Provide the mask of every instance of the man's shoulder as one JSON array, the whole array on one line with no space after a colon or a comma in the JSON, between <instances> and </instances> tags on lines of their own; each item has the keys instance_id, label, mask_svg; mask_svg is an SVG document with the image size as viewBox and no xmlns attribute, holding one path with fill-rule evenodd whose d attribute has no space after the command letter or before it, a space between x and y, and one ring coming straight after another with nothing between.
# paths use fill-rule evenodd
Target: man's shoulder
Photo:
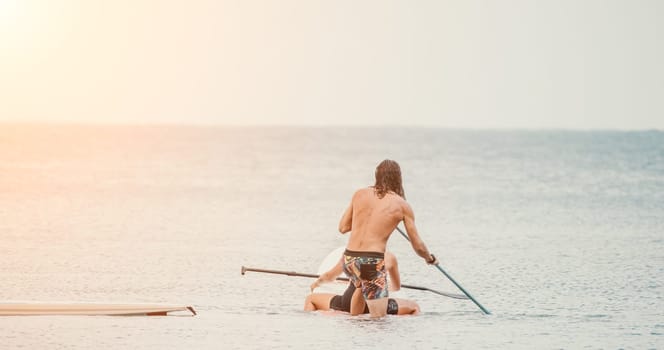
<instances>
[{"instance_id":1,"label":"man's shoulder","mask_svg":"<svg viewBox=\"0 0 664 350\"><path fill-rule=\"evenodd\" d=\"M393 193L388 195L390 200L391 204L399 208L400 211L405 212L410 211L412 210L408 202L402 197L396 194Z\"/></svg>"},{"instance_id":2,"label":"man's shoulder","mask_svg":"<svg viewBox=\"0 0 664 350\"><path fill-rule=\"evenodd\" d=\"M402 197L395 193L390 191L386 195L387 199L388 198L392 201L402 204L407 204L406 200Z\"/></svg>"},{"instance_id":3,"label":"man's shoulder","mask_svg":"<svg viewBox=\"0 0 664 350\"><path fill-rule=\"evenodd\" d=\"M366 196L372 194L374 192L372 187L364 187L366 188L361 188L355 191L354 196L355 197L362 196Z\"/></svg>"}]
</instances>

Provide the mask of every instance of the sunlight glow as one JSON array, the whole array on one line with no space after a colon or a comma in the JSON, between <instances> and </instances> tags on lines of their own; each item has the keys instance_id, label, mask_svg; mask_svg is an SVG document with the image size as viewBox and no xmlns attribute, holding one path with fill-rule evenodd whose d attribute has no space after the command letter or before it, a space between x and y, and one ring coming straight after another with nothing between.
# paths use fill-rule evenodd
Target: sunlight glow
<instances>
[{"instance_id":1,"label":"sunlight glow","mask_svg":"<svg viewBox=\"0 0 664 350\"><path fill-rule=\"evenodd\" d=\"M25 15L26 13L25 4L19 0L0 0L0 43L0 47L4 47L13 42L20 41L21 33L25 31Z\"/></svg>"},{"instance_id":2,"label":"sunlight glow","mask_svg":"<svg viewBox=\"0 0 664 350\"><path fill-rule=\"evenodd\" d=\"M519 11L499 1L426 1L414 6L411 1L330 1L140 0L0 0L0 121L123 123L178 123L237 125L381 125L467 128L664 129L662 86L664 51L661 40L664 1L647 1L648 6L627 1L519 1Z\"/></svg>"},{"instance_id":3,"label":"sunlight glow","mask_svg":"<svg viewBox=\"0 0 664 350\"><path fill-rule=\"evenodd\" d=\"M19 0L0 0L0 22L4 27L6 22L10 22L15 18L17 13L19 9Z\"/></svg>"}]
</instances>

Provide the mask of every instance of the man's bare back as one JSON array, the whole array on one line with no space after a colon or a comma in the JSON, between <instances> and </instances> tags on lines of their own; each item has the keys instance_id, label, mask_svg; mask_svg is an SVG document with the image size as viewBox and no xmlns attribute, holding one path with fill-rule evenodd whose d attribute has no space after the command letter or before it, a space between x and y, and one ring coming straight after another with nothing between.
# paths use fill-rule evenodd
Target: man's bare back
<instances>
[{"instance_id":1,"label":"man's bare back","mask_svg":"<svg viewBox=\"0 0 664 350\"><path fill-rule=\"evenodd\" d=\"M347 223L346 232L353 230L346 248L350 250L384 252L389 236L395 229L398 223L402 221L404 217L404 211L403 206L408 204L402 198L392 192L388 192L383 198L379 198L372 187L356 190L349 207L342 219L341 224Z\"/></svg>"},{"instance_id":2,"label":"man's bare back","mask_svg":"<svg viewBox=\"0 0 664 350\"><path fill-rule=\"evenodd\" d=\"M352 232L346 249L360 251L385 252L388 239L399 223L403 221L408 235L415 252L427 261L431 256L426 246L419 236L414 221L414 215L411 207L403 198L391 191L387 192L383 198L379 198L372 186L356 191L349 206L344 213L340 222L339 229L341 233Z\"/></svg>"}]
</instances>

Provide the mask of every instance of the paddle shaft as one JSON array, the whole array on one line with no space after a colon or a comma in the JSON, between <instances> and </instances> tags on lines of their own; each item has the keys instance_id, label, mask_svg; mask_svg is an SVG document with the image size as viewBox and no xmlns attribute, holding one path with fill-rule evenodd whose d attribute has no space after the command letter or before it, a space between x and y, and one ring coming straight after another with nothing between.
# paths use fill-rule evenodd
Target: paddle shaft
<instances>
[{"instance_id":1,"label":"paddle shaft","mask_svg":"<svg viewBox=\"0 0 664 350\"><path fill-rule=\"evenodd\" d=\"M286 271L254 268L242 266L241 270L241 274L244 275L246 271L252 272L256 272L282 275L302 277L317 278L321 276L314 274L301 273L290 271ZM452 293L448 293L435 290L425 287L402 284L401 283L401 287L404 288L418 290L427 291L444 296L452 298L461 299L469 299L464 295L456 294ZM345 277L337 277L336 280L343 281L349 281L349 279Z\"/></svg>"},{"instance_id":2,"label":"paddle shaft","mask_svg":"<svg viewBox=\"0 0 664 350\"><path fill-rule=\"evenodd\" d=\"M438 264L434 266L441 272L456 286L472 301L486 314L492 314L485 308L468 293L460 284L456 282L454 278L447 273L440 265L441 264ZM398 227L396 227L396 228L403 237L410 242L410 240L408 236Z\"/></svg>"}]
</instances>

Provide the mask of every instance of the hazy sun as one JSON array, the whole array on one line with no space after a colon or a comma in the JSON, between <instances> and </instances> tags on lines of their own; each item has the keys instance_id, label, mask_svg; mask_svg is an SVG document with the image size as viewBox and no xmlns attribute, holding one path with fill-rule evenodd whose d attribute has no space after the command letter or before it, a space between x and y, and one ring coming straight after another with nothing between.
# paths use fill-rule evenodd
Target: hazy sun
<instances>
[{"instance_id":1,"label":"hazy sun","mask_svg":"<svg viewBox=\"0 0 664 350\"><path fill-rule=\"evenodd\" d=\"M11 22L14 22L18 13L20 0L0 0L0 27L3 27L7 25Z\"/></svg>"},{"instance_id":2,"label":"hazy sun","mask_svg":"<svg viewBox=\"0 0 664 350\"><path fill-rule=\"evenodd\" d=\"M0 0L0 15L4 15L12 9L10 8L16 7L18 0Z\"/></svg>"},{"instance_id":3,"label":"hazy sun","mask_svg":"<svg viewBox=\"0 0 664 350\"><path fill-rule=\"evenodd\" d=\"M24 41L29 40L29 33L40 26L40 22L35 21L35 15L37 14L34 10L39 4L31 0L0 0L0 50L5 50L19 44Z\"/></svg>"}]
</instances>

